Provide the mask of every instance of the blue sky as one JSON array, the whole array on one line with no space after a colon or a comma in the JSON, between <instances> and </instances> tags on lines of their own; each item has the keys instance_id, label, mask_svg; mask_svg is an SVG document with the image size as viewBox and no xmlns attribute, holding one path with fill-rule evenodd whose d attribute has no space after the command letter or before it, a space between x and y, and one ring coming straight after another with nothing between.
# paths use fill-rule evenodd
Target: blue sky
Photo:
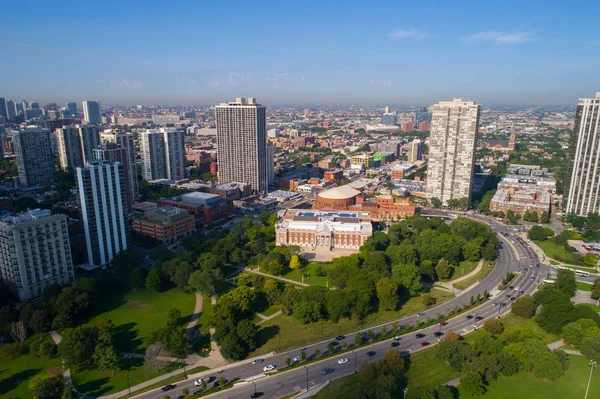
<instances>
[{"instance_id":1,"label":"blue sky","mask_svg":"<svg viewBox=\"0 0 600 399\"><path fill-rule=\"evenodd\" d=\"M5 98L63 102L68 100L99 99L108 104L144 103L151 104L211 104L241 96L254 97L266 104L327 103L428 104L460 95L483 104L575 104L577 98L593 96L600 88L600 1L387 1L227 1L66 1L60 2L11 1L2 3L0 96Z\"/></svg>"}]
</instances>

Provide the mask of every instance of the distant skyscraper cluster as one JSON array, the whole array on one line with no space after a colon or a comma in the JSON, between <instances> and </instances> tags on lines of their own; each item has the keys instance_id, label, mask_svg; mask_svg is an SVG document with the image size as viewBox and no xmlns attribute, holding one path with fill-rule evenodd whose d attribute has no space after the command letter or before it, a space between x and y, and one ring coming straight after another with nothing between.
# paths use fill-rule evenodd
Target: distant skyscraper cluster
<instances>
[{"instance_id":1,"label":"distant skyscraper cluster","mask_svg":"<svg viewBox=\"0 0 600 399\"><path fill-rule=\"evenodd\" d=\"M472 101L466 101L461 98L457 98L450 101L443 101L432 106L432 116L431 131L429 143L429 160L427 180L427 195L429 199L438 198L444 205L449 200L467 198L470 202L477 128L481 107Z\"/></svg>"},{"instance_id":2,"label":"distant skyscraper cluster","mask_svg":"<svg viewBox=\"0 0 600 399\"><path fill-rule=\"evenodd\" d=\"M565 213L573 213L584 216L590 213L600 212L600 91L592 98L580 99L577 105L574 126L569 147L569 163L564 188L563 205Z\"/></svg>"},{"instance_id":3,"label":"distant skyscraper cluster","mask_svg":"<svg viewBox=\"0 0 600 399\"><path fill-rule=\"evenodd\" d=\"M218 175L220 183L239 182L249 184L257 195L267 193L268 189L269 167L267 163L266 116L265 107L257 103L255 98L238 98L233 102L223 103L215 107L215 114L217 130L217 150L219 166Z\"/></svg>"}]
</instances>

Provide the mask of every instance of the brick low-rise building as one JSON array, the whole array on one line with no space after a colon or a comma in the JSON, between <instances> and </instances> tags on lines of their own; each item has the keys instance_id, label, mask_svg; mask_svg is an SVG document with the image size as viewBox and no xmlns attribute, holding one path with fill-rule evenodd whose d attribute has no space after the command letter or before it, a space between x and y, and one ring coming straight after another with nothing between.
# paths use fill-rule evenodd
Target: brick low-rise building
<instances>
[{"instance_id":1,"label":"brick low-rise building","mask_svg":"<svg viewBox=\"0 0 600 399\"><path fill-rule=\"evenodd\" d=\"M371 214L371 218L376 221L386 221L390 222L404 219L415 214L415 206L412 200L408 198L403 198L395 199L389 195L381 195L383 196L378 196L373 200L368 200L356 205L348 207L350 211L364 212L368 212Z\"/></svg>"},{"instance_id":2,"label":"brick low-rise building","mask_svg":"<svg viewBox=\"0 0 600 399\"><path fill-rule=\"evenodd\" d=\"M323 180L335 181L339 181L344 179L343 171L341 170L334 170L332 171L328 171L324 172Z\"/></svg>"},{"instance_id":3,"label":"brick low-rise building","mask_svg":"<svg viewBox=\"0 0 600 399\"><path fill-rule=\"evenodd\" d=\"M550 212L551 198L551 194L544 190L520 189L510 188L506 189L502 188L498 188L490 203L490 211L495 212L504 212L505 214L510 210L522 217L526 211L532 212L536 212L540 218L543 212Z\"/></svg>"},{"instance_id":4,"label":"brick low-rise building","mask_svg":"<svg viewBox=\"0 0 600 399\"><path fill-rule=\"evenodd\" d=\"M363 212L329 212L299 211L289 210L276 225L276 245L295 245L314 250L318 248L325 248L331 251L338 249L347 249L358 250L372 234L373 230L369 213Z\"/></svg>"},{"instance_id":5,"label":"brick low-rise building","mask_svg":"<svg viewBox=\"0 0 600 399\"><path fill-rule=\"evenodd\" d=\"M226 200L215 194L196 192L184 194L179 197L166 198L162 198L157 201L158 206L168 206L186 210L195 217L196 229L201 229L211 225L217 222L224 221L233 214L233 202Z\"/></svg>"},{"instance_id":6,"label":"brick low-rise building","mask_svg":"<svg viewBox=\"0 0 600 399\"><path fill-rule=\"evenodd\" d=\"M172 242L180 237L188 235L195 230L195 218L187 210L165 206L146 212L143 217L134 219L132 224L134 231L140 234L149 236L164 243Z\"/></svg>"}]
</instances>

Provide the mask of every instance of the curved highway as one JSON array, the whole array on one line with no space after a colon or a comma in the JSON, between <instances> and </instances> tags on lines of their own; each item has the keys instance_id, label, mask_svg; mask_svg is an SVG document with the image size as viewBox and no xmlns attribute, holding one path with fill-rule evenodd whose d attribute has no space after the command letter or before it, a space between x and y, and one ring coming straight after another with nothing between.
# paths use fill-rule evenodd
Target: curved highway
<instances>
[{"instance_id":1,"label":"curved highway","mask_svg":"<svg viewBox=\"0 0 600 399\"><path fill-rule=\"evenodd\" d=\"M435 325L418 331L423 337L417 338L415 332L402 335L395 348L405 355L426 347L425 342L433 344L440 339L435 334L453 331L459 334L464 334L480 327L486 318L497 317L510 311L514 298L518 297L521 290L524 294L533 293L547 275L549 269L540 262L533 250L508 227L488 218L475 215L466 215L471 218L489 224L501 240L497 264L491 273L481 282L470 290L461 293L449 301L428 310L421 317L414 315L396 321L400 326L413 325L419 320L424 320L437 314L469 302L471 296L483 295L484 291L491 293L498 286L509 271L518 273L518 279L513 283L514 289L500 292L485 303L469 312L448 320L445 326ZM288 371L257 379L253 383L241 384L227 390L207 396L211 398L250 398L252 393L258 392L264 393L262 397L272 399L294 393L323 382L352 374L362 361L372 362L384 356L394 340L388 339L347 352ZM191 393L199 392L200 388L194 386L194 379L209 377L224 378L229 381L249 378L261 374L265 365L272 364L278 367L285 367L285 359L297 357L303 349L310 358L318 348L323 354L327 352L327 345L335 340L331 339L314 344L266 357L263 363L252 365L252 359L235 363L227 366L219 373L214 369L197 375L187 380L176 383L176 388L166 393L158 389L135 396L144 399L162 398L167 394L173 398L181 397L183 388L188 388ZM370 330L377 334L384 325L390 330L392 322L346 335L344 342L353 347L355 334ZM425 211L422 216L442 214L438 211ZM340 358L350 359L347 363L337 364ZM332 373L322 374L325 368L333 369ZM211 381L209 387L216 383Z\"/></svg>"}]
</instances>

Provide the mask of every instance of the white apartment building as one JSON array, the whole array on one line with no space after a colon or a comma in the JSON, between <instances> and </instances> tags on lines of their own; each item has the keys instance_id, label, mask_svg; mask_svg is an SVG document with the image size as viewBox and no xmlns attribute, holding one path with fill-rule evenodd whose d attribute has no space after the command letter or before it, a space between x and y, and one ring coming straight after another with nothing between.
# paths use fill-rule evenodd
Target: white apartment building
<instances>
[{"instance_id":1,"label":"white apartment building","mask_svg":"<svg viewBox=\"0 0 600 399\"><path fill-rule=\"evenodd\" d=\"M117 162L93 161L82 167L77 167L77 180L79 192L80 206L84 227L88 257L88 263L95 266L105 266L112 260L115 255L129 247L130 240L124 177L123 166Z\"/></svg>"},{"instance_id":2,"label":"white apartment building","mask_svg":"<svg viewBox=\"0 0 600 399\"><path fill-rule=\"evenodd\" d=\"M265 107L257 103L255 98L237 98L235 102L223 103L215 107L215 111L217 130L218 178L220 183L239 182L245 183L251 186L254 193L265 195L268 191L268 179L266 127L266 112Z\"/></svg>"},{"instance_id":3,"label":"white apartment building","mask_svg":"<svg viewBox=\"0 0 600 399\"><path fill-rule=\"evenodd\" d=\"M432 106L432 114L431 131L429 143L429 163L427 177L427 198L439 198L443 204L452 199L471 198L471 191L473 172L473 164L476 140L476 134L480 111L480 106L472 101L467 101L460 98L456 98L451 101L443 101Z\"/></svg>"},{"instance_id":4,"label":"white apartment building","mask_svg":"<svg viewBox=\"0 0 600 399\"><path fill-rule=\"evenodd\" d=\"M599 127L600 121L600 92L597 92L595 98L579 99L576 110L575 123L569 147L569 164L565 181L563 201L564 213L573 213L584 216L589 213L600 212L600 131Z\"/></svg>"},{"instance_id":5,"label":"white apartment building","mask_svg":"<svg viewBox=\"0 0 600 399\"><path fill-rule=\"evenodd\" d=\"M42 295L45 289L55 284L65 285L74 279L74 269L72 260L66 216L61 214L52 215L50 210L35 209L19 214L5 217L0 220L0 279L7 283L13 292L23 301Z\"/></svg>"}]
</instances>

